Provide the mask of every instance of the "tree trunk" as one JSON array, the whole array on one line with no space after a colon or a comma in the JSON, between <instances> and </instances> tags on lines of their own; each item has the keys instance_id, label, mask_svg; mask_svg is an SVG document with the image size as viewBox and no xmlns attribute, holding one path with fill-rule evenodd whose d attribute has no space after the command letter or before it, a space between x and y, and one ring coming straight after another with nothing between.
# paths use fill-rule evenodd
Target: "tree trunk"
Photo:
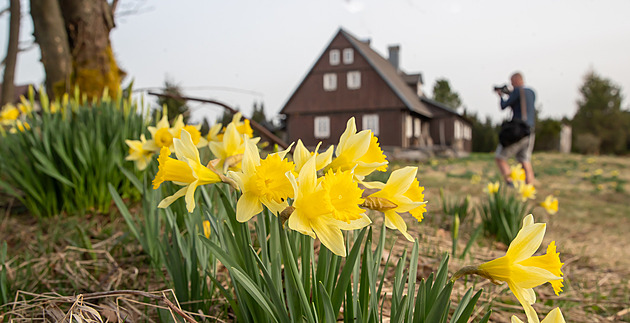
<instances>
[{"instance_id":1,"label":"tree trunk","mask_svg":"<svg viewBox=\"0 0 630 323\"><path fill-rule=\"evenodd\" d=\"M46 77L46 86L48 94L52 97L70 91L71 88L70 77L72 69L72 59L63 17L57 0L31 0L30 3L32 17L34 26L34 34L36 41L39 45L41 53L41 60L44 66Z\"/></svg>"},{"instance_id":2,"label":"tree trunk","mask_svg":"<svg viewBox=\"0 0 630 323\"><path fill-rule=\"evenodd\" d=\"M106 0L59 0L65 24L73 59L73 80L88 97L99 97L105 87L110 88L110 94L115 95L124 74L119 68L114 57L109 37L110 30L114 27L113 12Z\"/></svg>"},{"instance_id":3,"label":"tree trunk","mask_svg":"<svg viewBox=\"0 0 630 323\"><path fill-rule=\"evenodd\" d=\"M72 90L75 85L90 98L95 97L100 97L105 87L110 88L110 94L114 96L125 74L118 66L114 57L109 37L110 30L114 27L113 8L104 0L31 0L31 13L34 23L36 39L40 47L47 77L46 85L50 92L57 96Z\"/></svg>"},{"instance_id":4,"label":"tree trunk","mask_svg":"<svg viewBox=\"0 0 630 323\"><path fill-rule=\"evenodd\" d=\"M14 100L14 94L15 86L14 82L17 57L18 52L20 21L21 10L20 5L20 0L10 0L10 11L9 34L7 52L5 60L5 64L2 87L2 94L0 98L0 107L4 106L5 104L10 103Z\"/></svg>"}]
</instances>

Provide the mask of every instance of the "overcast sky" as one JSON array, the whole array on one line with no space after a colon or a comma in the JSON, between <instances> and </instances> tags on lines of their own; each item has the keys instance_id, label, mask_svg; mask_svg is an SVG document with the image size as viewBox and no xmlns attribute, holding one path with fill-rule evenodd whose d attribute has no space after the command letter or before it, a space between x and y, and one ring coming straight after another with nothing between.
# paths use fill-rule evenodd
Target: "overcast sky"
<instances>
[{"instance_id":1,"label":"overcast sky","mask_svg":"<svg viewBox=\"0 0 630 323\"><path fill-rule=\"evenodd\" d=\"M263 101L268 115L276 114L292 93L340 27L361 39L372 39L372 48L386 57L388 44L401 45L401 68L407 72L422 72L425 81L424 90L429 96L436 79L447 78L468 109L482 116L491 115L497 122L505 116L499 112L496 95L491 91L493 85L508 82L509 75L516 70L523 72L527 84L535 89L543 117L572 117L575 113L579 87L585 74L590 70L611 79L623 89L622 93L627 96L630 86L630 0L594 1L581 0L561 1L381 1L303 0L281 1L184 1L147 0L138 14L120 17L112 34L112 42L119 64L129 75L126 83L133 78L136 88L160 87L167 76L184 88L187 95L217 99L240 108L247 115L251 113L253 101ZM39 50L36 48L18 57L17 83L43 83L43 68L39 62ZM5 57L8 18L5 13L0 20L0 54ZM26 7L21 34L23 41L32 38L32 23ZM207 106L202 109L214 116L220 111L218 107ZM628 100L624 100L623 107L628 107ZM9 4L4 0L2 9Z\"/></svg>"}]
</instances>

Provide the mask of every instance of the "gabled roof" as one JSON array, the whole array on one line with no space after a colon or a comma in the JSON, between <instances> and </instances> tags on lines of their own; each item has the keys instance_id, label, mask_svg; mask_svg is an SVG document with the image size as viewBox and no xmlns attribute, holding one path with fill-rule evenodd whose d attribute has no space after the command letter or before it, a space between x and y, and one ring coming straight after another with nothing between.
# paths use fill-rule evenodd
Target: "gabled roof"
<instances>
[{"instance_id":1,"label":"gabled roof","mask_svg":"<svg viewBox=\"0 0 630 323\"><path fill-rule=\"evenodd\" d=\"M432 117L433 113L421 102L417 94L408 86L406 81L403 77L391 63L376 52L365 42L359 40L351 34L340 28L340 32L366 60L382 78L391 89L402 101L410 110L428 117Z\"/></svg>"},{"instance_id":2,"label":"gabled roof","mask_svg":"<svg viewBox=\"0 0 630 323\"><path fill-rule=\"evenodd\" d=\"M449 114L457 116L462 120L470 124L470 121L464 117L454 109L442 103L429 98L424 96L419 99L425 103L428 108L434 111L434 117L438 119L444 116Z\"/></svg>"}]
</instances>

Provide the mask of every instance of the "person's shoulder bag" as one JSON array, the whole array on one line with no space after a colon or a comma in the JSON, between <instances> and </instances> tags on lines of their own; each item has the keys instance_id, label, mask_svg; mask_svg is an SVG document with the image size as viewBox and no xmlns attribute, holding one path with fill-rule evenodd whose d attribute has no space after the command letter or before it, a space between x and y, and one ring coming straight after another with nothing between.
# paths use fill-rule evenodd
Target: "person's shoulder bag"
<instances>
[{"instance_id":1,"label":"person's shoulder bag","mask_svg":"<svg viewBox=\"0 0 630 323\"><path fill-rule=\"evenodd\" d=\"M503 147L507 147L519 141L525 137L530 135L531 131L530 127L527 123L527 110L525 92L524 87L521 87L520 91L521 113L521 119L515 119L513 116L512 120L505 122L501 125L501 129L499 133L499 142Z\"/></svg>"}]
</instances>

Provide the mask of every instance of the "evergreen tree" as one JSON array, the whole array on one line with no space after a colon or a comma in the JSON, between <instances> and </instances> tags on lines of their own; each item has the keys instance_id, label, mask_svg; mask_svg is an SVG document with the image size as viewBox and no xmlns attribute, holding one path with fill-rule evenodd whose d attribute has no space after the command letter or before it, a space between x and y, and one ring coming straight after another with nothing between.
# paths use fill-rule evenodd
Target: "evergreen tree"
<instances>
[{"instance_id":1,"label":"evergreen tree","mask_svg":"<svg viewBox=\"0 0 630 323\"><path fill-rule=\"evenodd\" d=\"M454 109L456 109L460 107L462 103L458 93L453 91L450 86L448 79L440 79L436 81L436 82L433 88L433 100L437 101L446 105Z\"/></svg>"},{"instance_id":2,"label":"evergreen tree","mask_svg":"<svg viewBox=\"0 0 630 323\"><path fill-rule=\"evenodd\" d=\"M259 124L263 124L267 123L267 120L264 109L264 103L262 102L258 105L255 101L253 108L253 114L251 119L254 121L258 122Z\"/></svg>"},{"instance_id":3,"label":"evergreen tree","mask_svg":"<svg viewBox=\"0 0 630 323\"><path fill-rule=\"evenodd\" d=\"M623 98L621 94L621 88L610 80L606 78L602 77L591 71L585 75L583 84L579 90L581 97L577 103L578 109L572 121L574 138L574 143L578 136L587 134L600 140L599 148L591 151L598 151L605 154L614 153L622 153L627 149L628 127L630 124L628 118L628 114L621 110L621 105Z\"/></svg>"},{"instance_id":4,"label":"evergreen tree","mask_svg":"<svg viewBox=\"0 0 630 323\"><path fill-rule=\"evenodd\" d=\"M188 110L187 101L182 99L175 98L169 97L159 97L158 102L160 110L165 104L168 110L168 117L169 121L174 120L178 115L186 113ZM183 96L181 89L174 81L167 78L165 81L162 91L163 94L179 97ZM185 115L185 119L187 119L187 115Z\"/></svg>"}]
</instances>

